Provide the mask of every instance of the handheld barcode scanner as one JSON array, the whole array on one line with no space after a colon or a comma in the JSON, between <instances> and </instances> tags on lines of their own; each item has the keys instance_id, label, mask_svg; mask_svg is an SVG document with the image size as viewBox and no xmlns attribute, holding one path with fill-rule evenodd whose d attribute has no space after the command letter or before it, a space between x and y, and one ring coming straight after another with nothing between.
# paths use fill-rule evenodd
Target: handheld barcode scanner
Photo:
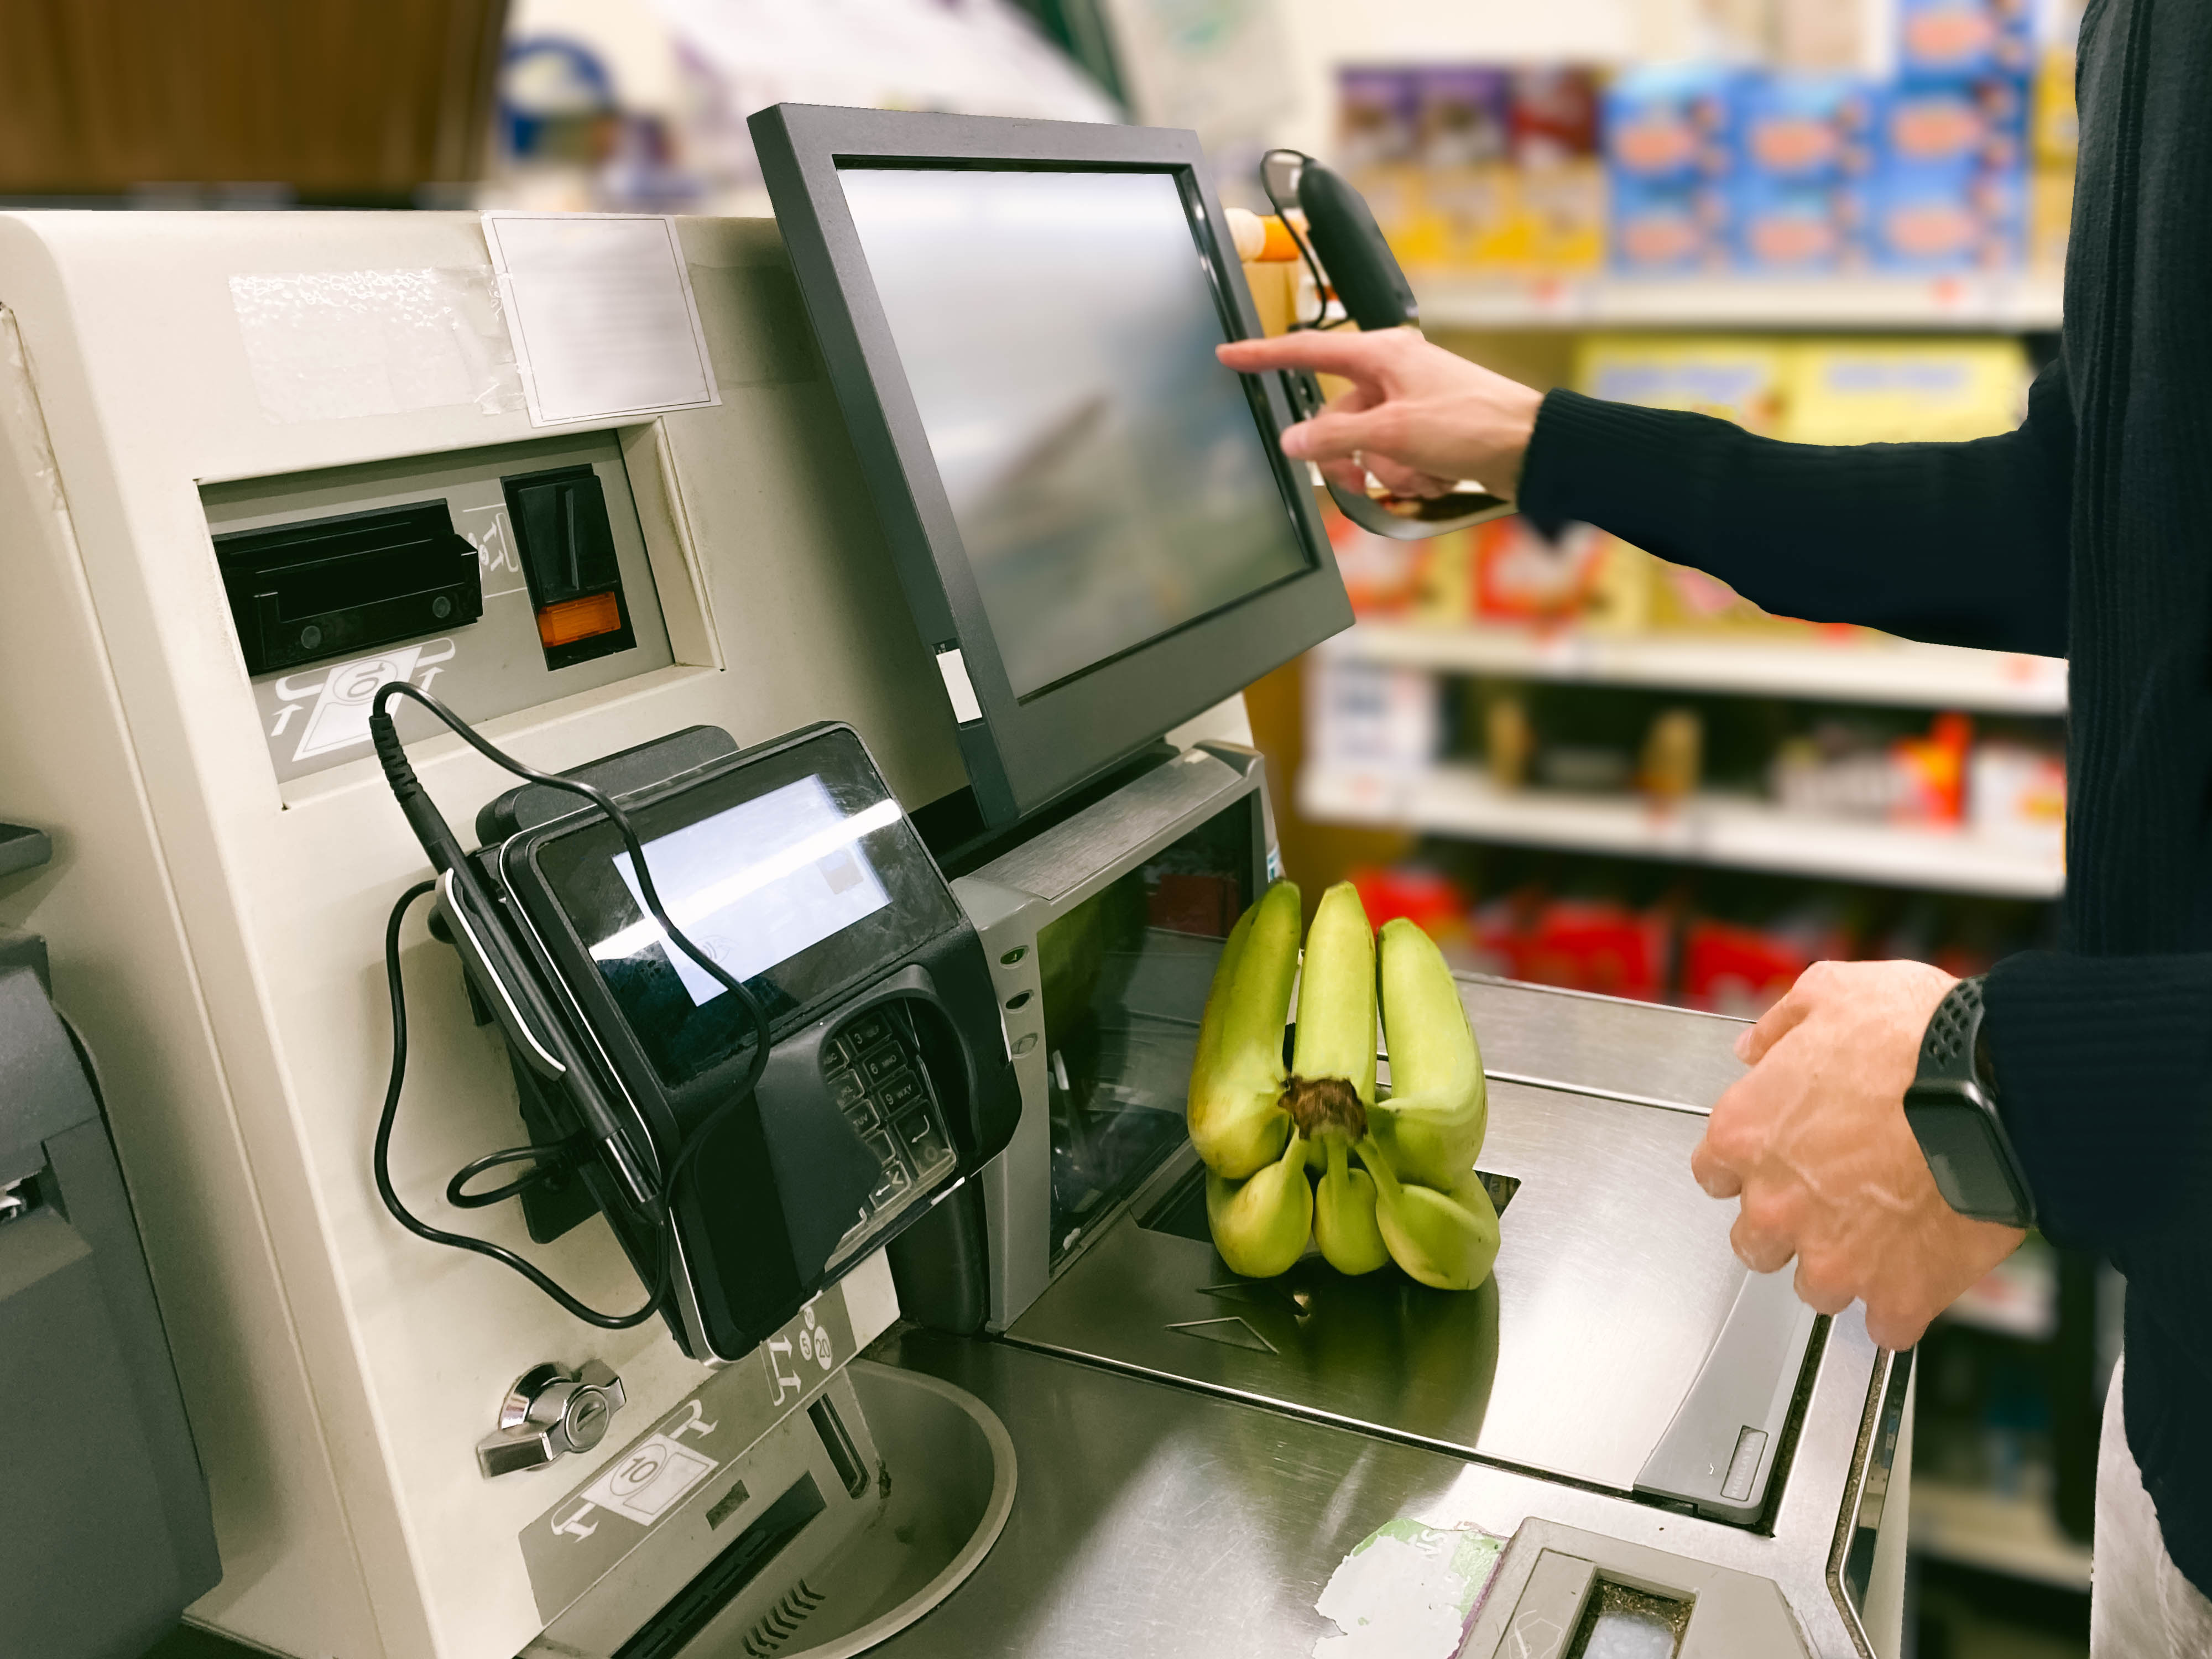
<instances>
[{"instance_id":1,"label":"handheld barcode scanner","mask_svg":"<svg viewBox=\"0 0 2212 1659\"><path fill-rule=\"evenodd\" d=\"M1000 1151L1012 1134L1019 1099L982 948L915 831L850 726L819 723L746 750L715 727L695 727L555 776L507 757L426 694L398 682L377 693L370 730L388 781L437 874L402 897L386 932L396 1033L393 1070L377 1146L377 1180L387 1208L417 1236L501 1259L589 1323L624 1328L660 1312L693 1358L735 1359L779 1328L821 1289L927 1210L932 1200ZM507 1040L526 1121L538 1140L473 1160L453 1177L447 1197L465 1208L520 1197L540 1243L601 1210L650 1292L642 1307L618 1315L585 1307L537 1268L501 1247L428 1226L404 1208L385 1168L404 1069L405 1028L394 947L405 907L434 888L434 931L460 953L479 1023L497 1024ZM388 707L401 696L422 704L480 751L526 780L478 814L479 851L466 853L409 766ZM468 1184L500 1167L525 1172L487 1191Z\"/></svg>"},{"instance_id":2,"label":"handheld barcode scanner","mask_svg":"<svg viewBox=\"0 0 2212 1659\"><path fill-rule=\"evenodd\" d=\"M1261 159L1262 188L1305 258L1324 305L1324 317L1291 325L1295 330L1336 326L1324 318L1331 290L1344 306L1346 319L1364 331L1419 326L1419 301L1363 197L1339 174L1302 152L1276 149ZM1323 482L1340 512L1363 528L1394 539L1417 540L1443 535L1514 512L1512 501L1471 483L1437 497L1399 496L1371 480L1366 492L1352 491L1323 475ZM1315 374L1292 370L1282 377L1297 418L1309 420L1322 412L1326 401ZM1286 199L1293 199L1305 219L1303 233L1286 209Z\"/></svg>"}]
</instances>

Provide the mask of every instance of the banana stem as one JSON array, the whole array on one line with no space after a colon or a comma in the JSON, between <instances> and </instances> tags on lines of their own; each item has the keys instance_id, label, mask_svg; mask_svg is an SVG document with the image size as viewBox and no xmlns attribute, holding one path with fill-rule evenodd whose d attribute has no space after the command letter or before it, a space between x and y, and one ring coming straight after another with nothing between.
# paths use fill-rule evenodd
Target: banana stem
<instances>
[{"instance_id":1,"label":"banana stem","mask_svg":"<svg viewBox=\"0 0 2212 1659\"><path fill-rule=\"evenodd\" d=\"M1378 1195L1382 1201L1395 1205L1398 1202L1402 1190L1401 1182L1391 1169L1372 1134L1360 1139L1355 1148L1377 1188Z\"/></svg>"},{"instance_id":2,"label":"banana stem","mask_svg":"<svg viewBox=\"0 0 2212 1659\"><path fill-rule=\"evenodd\" d=\"M1348 1172L1346 1142L1341 1135L1329 1135L1325 1138L1327 1156L1328 1161L1328 1176L1340 1183L1346 1179Z\"/></svg>"}]
</instances>

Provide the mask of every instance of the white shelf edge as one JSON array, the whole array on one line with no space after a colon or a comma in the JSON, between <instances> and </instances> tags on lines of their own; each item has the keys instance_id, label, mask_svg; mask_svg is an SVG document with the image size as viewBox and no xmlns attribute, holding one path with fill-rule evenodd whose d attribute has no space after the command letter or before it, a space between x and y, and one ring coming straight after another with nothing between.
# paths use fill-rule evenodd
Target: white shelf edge
<instances>
[{"instance_id":1,"label":"white shelf edge","mask_svg":"<svg viewBox=\"0 0 2212 1659\"><path fill-rule=\"evenodd\" d=\"M1653 688L2043 716L2062 716L2066 710L2067 672L2063 659L1909 642L1836 644L1719 639L1704 635L1605 635L1572 629L1548 635L1496 625L1429 625L1363 620L1322 647L1334 659L1446 672L1556 681L1620 684Z\"/></svg>"},{"instance_id":2,"label":"white shelf edge","mask_svg":"<svg viewBox=\"0 0 2212 1659\"><path fill-rule=\"evenodd\" d=\"M1923 1556L2086 1593L2090 1586L2090 1551L2060 1531L2047 1503L2024 1498L2008 1498L1915 1476L1911 1486L1909 1547Z\"/></svg>"},{"instance_id":3,"label":"white shelf edge","mask_svg":"<svg viewBox=\"0 0 2212 1659\"><path fill-rule=\"evenodd\" d=\"M2017 271L1995 275L1863 275L1809 279L1734 275L1641 277L1596 273L1466 278L1416 272L1412 275L1428 328L1571 328L1611 325L1692 326L1722 329L1890 327L1915 332L2056 331L2062 321L2063 278L2055 273Z\"/></svg>"},{"instance_id":4,"label":"white shelf edge","mask_svg":"<svg viewBox=\"0 0 2212 1659\"><path fill-rule=\"evenodd\" d=\"M2063 891L2063 869L2055 858L1958 832L1837 821L1789 812L1766 803L1723 797L1699 797L1663 813L1636 798L1498 789L1473 767L1443 765L1407 772L1309 763L1297 781L1299 810L1316 820L1418 830L1448 836L1984 896L2049 899Z\"/></svg>"}]
</instances>

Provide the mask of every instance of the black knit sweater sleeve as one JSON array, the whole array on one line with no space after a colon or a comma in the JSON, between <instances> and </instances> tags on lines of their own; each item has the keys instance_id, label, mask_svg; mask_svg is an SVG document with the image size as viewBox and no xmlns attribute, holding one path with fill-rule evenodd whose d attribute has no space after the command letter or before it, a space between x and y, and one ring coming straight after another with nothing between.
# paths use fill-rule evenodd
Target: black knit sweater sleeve
<instances>
[{"instance_id":1,"label":"black knit sweater sleeve","mask_svg":"<svg viewBox=\"0 0 2212 1659\"><path fill-rule=\"evenodd\" d=\"M2014 432L1969 442L1826 447L1762 439L1713 417L1606 403L1561 389L1546 397L1524 465L1519 506L1547 531L1574 519L1594 524L1665 559L1704 568L1771 612L1828 622L1855 622L1928 641L2058 655L2066 651L2069 481L2075 432L2062 362L2038 377L2026 422Z\"/></svg>"}]
</instances>

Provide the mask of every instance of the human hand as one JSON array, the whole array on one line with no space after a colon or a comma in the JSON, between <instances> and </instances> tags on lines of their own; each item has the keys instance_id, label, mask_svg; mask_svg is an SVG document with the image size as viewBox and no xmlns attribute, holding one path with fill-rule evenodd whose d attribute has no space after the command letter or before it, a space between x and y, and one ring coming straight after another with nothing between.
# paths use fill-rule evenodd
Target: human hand
<instances>
[{"instance_id":1,"label":"human hand","mask_svg":"<svg viewBox=\"0 0 2212 1659\"><path fill-rule=\"evenodd\" d=\"M1720 1097L1691 1161L1693 1174L1708 1194L1742 1200L1730 1239L1736 1255L1755 1272L1774 1272L1796 1258L1796 1291L1810 1307L1832 1315L1862 1299L1869 1335L1879 1346L1899 1351L1917 1343L1932 1319L2021 1243L2021 1230L1960 1217L1939 1194L1902 1109L1927 1022L1955 979L1926 963L1819 962L1736 1044L1738 1055L1753 1067Z\"/></svg>"},{"instance_id":2,"label":"human hand","mask_svg":"<svg viewBox=\"0 0 2212 1659\"><path fill-rule=\"evenodd\" d=\"M1433 345L1409 327L1366 333L1306 331L1218 347L1219 360L1241 374L1302 368L1340 376L1352 384L1319 416L1285 429L1281 444L1285 455L1314 462L1340 486L1364 491L1368 471L1397 495L1438 496L1471 478L1501 496L1514 493L1543 394Z\"/></svg>"}]
</instances>

